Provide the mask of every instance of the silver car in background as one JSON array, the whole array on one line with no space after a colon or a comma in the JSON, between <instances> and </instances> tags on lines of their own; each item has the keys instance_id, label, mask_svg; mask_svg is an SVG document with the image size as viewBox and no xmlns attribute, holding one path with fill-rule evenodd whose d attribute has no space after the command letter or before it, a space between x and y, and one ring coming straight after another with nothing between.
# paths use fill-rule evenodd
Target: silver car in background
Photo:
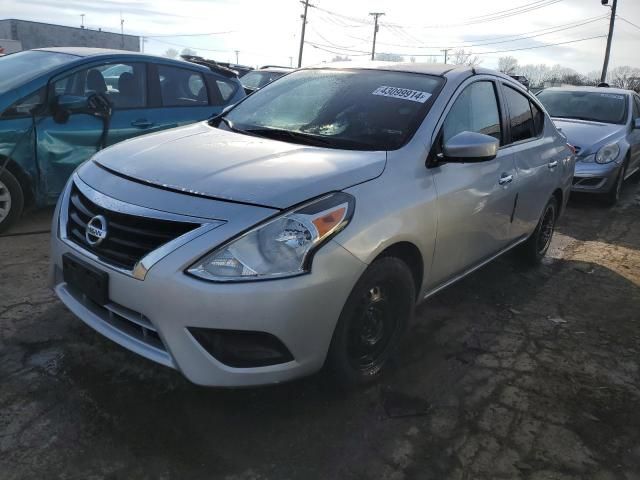
<instances>
[{"instance_id":1,"label":"silver car in background","mask_svg":"<svg viewBox=\"0 0 640 480\"><path fill-rule=\"evenodd\" d=\"M59 298L83 321L108 338L145 357L176 369L197 384L223 386L271 384L310 374L326 366L343 383L354 386L376 380L408 327L415 304L516 246L528 262L538 263L549 247L555 223L568 198L574 171L574 156L540 104L517 81L493 71L459 66L408 64L348 64L298 70L260 90L211 121L127 141L100 152L75 172L58 204L53 222L51 283Z\"/></svg>"},{"instance_id":2,"label":"silver car in background","mask_svg":"<svg viewBox=\"0 0 640 480\"><path fill-rule=\"evenodd\" d=\"M624 180L628 178L640 169L640 98L634 91L604 87L564 87L547 89L538 94L538 98L543 104L558 127L576 149L577 159L572 191L602 194L607 203L614 205L618 201Z\"/></svg>"}]
</instances>

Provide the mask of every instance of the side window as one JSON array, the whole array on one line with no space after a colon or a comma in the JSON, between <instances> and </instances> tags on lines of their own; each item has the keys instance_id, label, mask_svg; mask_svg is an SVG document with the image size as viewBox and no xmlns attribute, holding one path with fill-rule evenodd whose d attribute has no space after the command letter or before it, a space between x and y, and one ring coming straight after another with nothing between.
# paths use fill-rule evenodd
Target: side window
<instances>
[{"instance_id":1,"label":"side window","mask_svg":"<svg viewBox=\"0 0 640 480\"><path fill-rule=\"evenodd\" d=\"M146 106L146 65L142 63L114 63L95 66L77 72L54 83L54 91L56 95L67 94L81 96L85 96L95 93L104 94L111 102L114 109L122 109L141 108Z\"/></svg>"},{"instance_id":2,"label":"side window","mask_svg":"<svg viewBox=\"0 0 640 480\"><path fill-rule=\"evenodd\" d=\"M532 101L531 103L531 108L533 115L535 131L535 136L538 137L542 135L544 130L545 115L542 110L537 107Z\"/></svg>"},{"instance_id":3,"label":"side window","mask_svg":"<svg viewBox=\"0 0 640 480\"><path fill-rule=\"evenodd\" d=\"M31 115L32 111L42 106L44 103L46 95L46 89L42 88L34 93L16 102L4 111L0 116L1 119L19 118Z\"/></svg>"},{"instance_id":4,"label":"side window","mask_svg":"<svg viewBox=\"0 0 640 480\"><path fill-rule=\"evenodd\" d=\"M228 81L222 80L216 80L216 83L221 94L223 101L226 102L234 95L238 87L236 83Z\"/></svg>"},{"instance_id":5,"label":"side window","mask_svg":"<svg viewBox=\"0 0 640 480\"><path fill-rule=\"evenodd\" d=\"M201 106L209 104L207 89L202 74L186 69L162 65L158 65L158 70L162 102L163 106L167 107L176 106Z\"/></svg>"},{"instance_id":6,"label":"side window","mask_svg":"<svg viewBox=\"0 0 640 480\"><path fill-rule=\"evenodd\" d=\"M443 127L443 141L445 142L454 136L465 131L480 133L489 135L501 141L502 137L498 104L493 82L487 81L479 81L467 86L455 101L445 120Z\"/></svg>"},{"instance_id":7,"label":"side window","mask_svg":"<svg viewBox=\"0 0 640 480\"><path fill-rule=\"evenodd\" d=\"M511 133L511 142L516 142L525 140L534 137L535 128L530 103L528 98L514 89L505 85L504 92L510 115Z\"/></svg>"},{"instance_id":8,"label":"side window","mask_svg":"<svg viewBox=\"0 0 640 480\"><path fill-rule=\"evenodd\" d=\"M638 118L640 118L640 97L633 95L633 118L634 120Z\"/></svg>"}]
</instances>

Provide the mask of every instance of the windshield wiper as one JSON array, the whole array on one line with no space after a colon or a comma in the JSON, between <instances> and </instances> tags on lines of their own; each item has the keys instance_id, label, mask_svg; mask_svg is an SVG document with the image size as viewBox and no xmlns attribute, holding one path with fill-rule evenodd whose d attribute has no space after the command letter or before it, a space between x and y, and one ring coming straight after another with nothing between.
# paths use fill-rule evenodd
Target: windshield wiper
<instances>
[{"instance_id":1,"label":"windshield wiper","mask_svg":"<svg viewBox=\"0 0 640 480\"><path fill-rule=\"evenodd\" d=\"M256 129L246 129L245 132L259 136L268 138L290 140L294 141L296 143L300 143L313 146L328 146L335 147L335 143L328 139L325 139L318 136L301 132L281 129L263 128L258 128Z\"/></svg>"},{"instance_id":2,"label":"windshield wiper","mask_svg":"<svg viewBox=\"0 0 640 480\"><path fill-rule=\"evenodd\" d=\"M575 119L586 121L599 122L601 121L593 118L584 117L580 116L556 116L555 118Z\"/></svg>"}]
</instances>

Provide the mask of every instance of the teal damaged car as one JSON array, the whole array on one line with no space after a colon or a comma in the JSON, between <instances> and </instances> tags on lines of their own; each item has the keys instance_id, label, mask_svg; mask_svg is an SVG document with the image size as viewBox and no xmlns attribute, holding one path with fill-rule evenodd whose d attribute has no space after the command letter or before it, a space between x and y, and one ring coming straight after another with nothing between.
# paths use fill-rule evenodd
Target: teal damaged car
<instances>
[{"instance_id":1,"label":"teal damaged car","mask_svg":"<svg viewBox=\"0 0 640 480\"><path fill-rule=\"evenodd\" d=\"M246 96L234 71L204 61L200 64L125 51L82 48L51 48L21 52L0 58L0 232L7 229L21 214L25 205L43 206L55 203L66 181L75 168L100 149L133 137L206 119L219 113L226 107Z\"/></svg>"}]
</instances>

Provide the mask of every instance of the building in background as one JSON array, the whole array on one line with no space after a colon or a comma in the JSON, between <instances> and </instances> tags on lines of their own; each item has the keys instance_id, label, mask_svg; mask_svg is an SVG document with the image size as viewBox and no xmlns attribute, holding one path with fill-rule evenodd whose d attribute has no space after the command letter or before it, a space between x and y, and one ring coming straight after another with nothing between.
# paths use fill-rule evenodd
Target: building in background
<instances>
[{"instance_id":1,"label":"building in background","mask_svg":"<svg viewBox=\"0 0 640 480\"><path fill-rule=\"evenodd\" d=\"M22 45L20 41L7 39L0 37L0 54L8 54L18 52L22 50Z\"/></svg>"},{"instance_id":2,"label":"building in background","mask_svg":"<svg viewBox=\"0 0 640 480\"><path fill-rule=\"evenodd\" d=\"M135 51L140 51L140 38L137 36L83 28L79 28L36 22L12 19L2 19L0 23L0 39L6 39L13 42L15 48L15 42L21 43L21 49L27 50L36 48L53 47L88 47L117 49ZM5 40L0 40L0 46L2 46ZM4 53L13 53L9 51Z\"/></svg>"}]
</instances>

